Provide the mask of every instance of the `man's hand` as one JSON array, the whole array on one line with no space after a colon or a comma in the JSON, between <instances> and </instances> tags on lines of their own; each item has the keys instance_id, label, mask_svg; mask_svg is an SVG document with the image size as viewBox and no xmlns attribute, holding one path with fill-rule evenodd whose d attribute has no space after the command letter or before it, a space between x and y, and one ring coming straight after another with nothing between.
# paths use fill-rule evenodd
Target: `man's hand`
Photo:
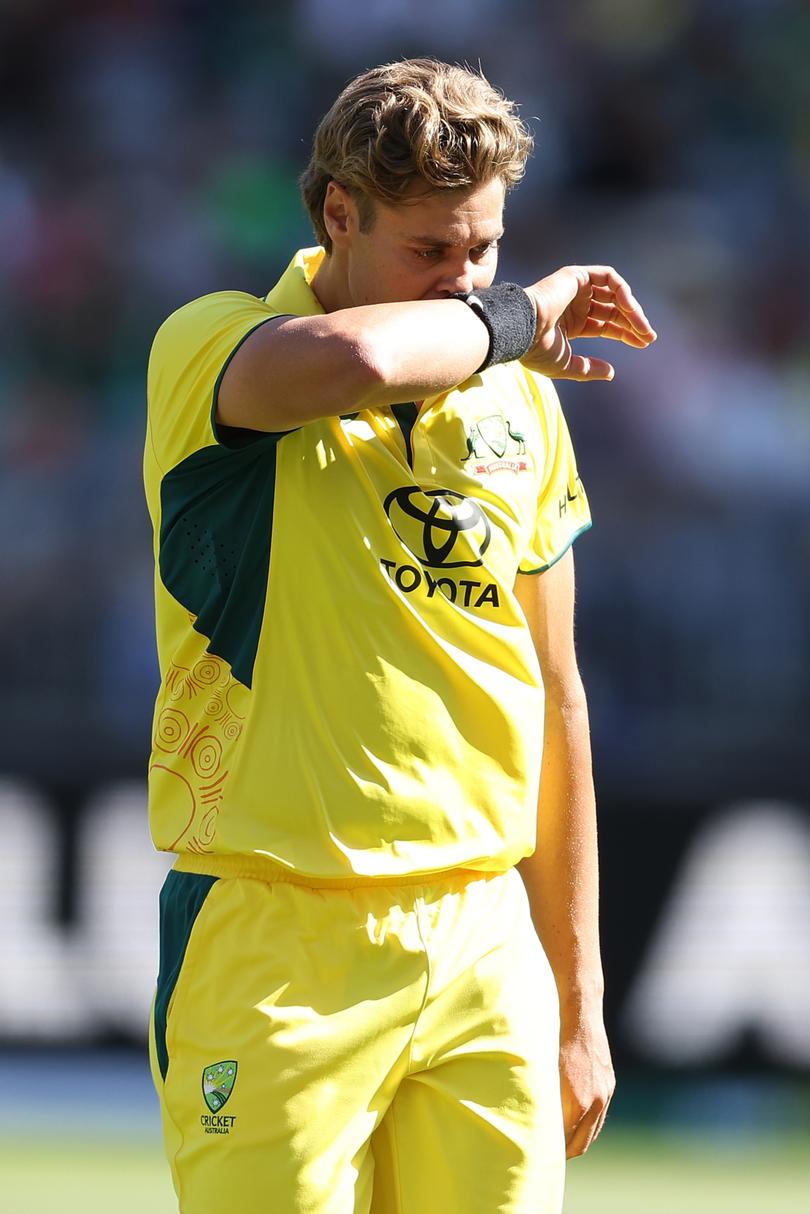
<instances>
[{"instance_id":1,"label":"man's hand","mask_svg":"<svg viewBox=\"0 0 810 1214\"><path fill-rule=\"evenodd\" d=\"M526 288L537 309L537 329L534 344L521 361L530 368L552 378L584 381L613 379L615 369L608 361L573 354L570 342L578 338L603 338L620 341L637 349L644 349L656 339L656 334L627 284L611 266L568 266Z\"/></svg>"},{"instance_id":2,"label":"man's hand","mask_svg":"<svg viewBox=\"0 0 810 1214\"><path fill-rule=\"evenodd\" d=\"M595 1013L589 1017L578 1015L567 1021L564 1013L561 1022L560 1069L562 1102L567 1159L583 1154L601 1131L615 1087L615 1080L610 1053L601 1013Z\"/></svg>"}]
</instances>

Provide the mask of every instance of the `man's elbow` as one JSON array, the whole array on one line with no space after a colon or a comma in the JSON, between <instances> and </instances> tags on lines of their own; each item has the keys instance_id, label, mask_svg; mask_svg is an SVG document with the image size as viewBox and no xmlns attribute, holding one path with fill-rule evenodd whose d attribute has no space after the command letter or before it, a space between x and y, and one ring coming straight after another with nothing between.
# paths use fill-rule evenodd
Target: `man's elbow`
<instances>
[{"instance_id":1,"label":"man's elbow","mask_svg":"<svg viewBox=\"0 0 810 1214\"><path fill-rule=\"evenodd\" d=\"M543 679L545 694L546 713L555 713L569 723L583 717L587 721L588 713L586 692L579 671L576 667L564 672L544 673Z\"/></svg>"},{"instance_id":2,"label":"man's elbow","mask_svg":"<svg viewBox=\"0 0 810 1214\"><path fill-rule=\"evenodd\" d=\"M352 391L357 403L354 407L360 409L378 406L391 402L390 386L393 381L394 369L393 361L385 344L372 332L361 331L353 333L345 348L343 357L347 359L346 371L352 385Z\"/></svg>"}]
</instances>

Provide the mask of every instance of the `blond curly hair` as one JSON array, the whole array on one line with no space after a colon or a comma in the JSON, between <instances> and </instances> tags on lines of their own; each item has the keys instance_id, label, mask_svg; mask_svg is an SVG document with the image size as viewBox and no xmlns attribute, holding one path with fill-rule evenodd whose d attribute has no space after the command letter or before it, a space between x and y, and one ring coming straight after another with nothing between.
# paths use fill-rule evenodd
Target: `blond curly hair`
<instances>
[{"instance_id":1,"label":"blond curly hair","mask_svg":"<svg viewBox=\"0 0 810 1214\"><path fill-rule=\"evenodd\" d=\"M374 218L374 199L393 205L409 197L480 186L498 177L509 190L522 178L533 143L532 135L517 114L517 107L478 72L425 57L398 61L368 70L349 83L317 126L309 164L300 179L301 193L318 240L331 254L331 242L323 222L323 207L328 183L333 180L347 190L358 205L362 230L368 231Z\"/></svg>"}]
</instances>

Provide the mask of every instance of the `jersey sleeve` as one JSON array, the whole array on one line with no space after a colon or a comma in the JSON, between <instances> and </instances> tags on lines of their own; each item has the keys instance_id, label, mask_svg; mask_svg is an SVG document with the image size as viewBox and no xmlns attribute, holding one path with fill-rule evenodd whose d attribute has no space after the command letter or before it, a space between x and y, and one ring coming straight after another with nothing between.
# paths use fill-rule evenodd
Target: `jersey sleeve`
<instances>
[{"instance_id":1,"label":"jersey sleeve","mask_svg":"<svg viewBox=\"0 0 810 1214\"><path fill-rule=\"evenodd\" d=\"M207 446L242 446L253 435L258 442L278 442L278 434L234 432L218 426L215 419L219 384L231 358L242 343L256 328L279 315L264 301L247 293L235 292L217 292L194 300L171 314L158 329L150 353L147 378L148 425L154 457L162 472L167 472L189 456Z\"/></svg>"},{"instance_id":2,"label":"jersey sleeve","mask_svg":"<svg viewBox=\"0 0 810 1214\"><path fill-rule=\"evenodd\" d=\"M576 538L591 526L591 516L587 497L578 471L572 441L553 383L544 377L527 373L539 420L544 449L534 533L519 565L519 572L526 574L544 572L564 554Z\"/></svg>"}]
</instances>

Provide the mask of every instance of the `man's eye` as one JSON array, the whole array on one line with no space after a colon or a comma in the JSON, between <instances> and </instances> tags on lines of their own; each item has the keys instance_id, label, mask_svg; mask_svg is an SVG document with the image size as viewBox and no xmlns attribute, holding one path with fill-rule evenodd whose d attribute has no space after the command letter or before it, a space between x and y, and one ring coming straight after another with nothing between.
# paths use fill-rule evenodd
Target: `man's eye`
<instances>
[{"instance_id":1,"label":"man's eye","mask_svg":"<svg viewBox=\"0 0 810 1214\"><path fill-rule=\"evenodd\" d=\"M416 249L415 252L417 257L425 261L436 260L442 256L442 252L440 249L432 248L426 249Z\"/></svg>"},{"instance_id":2,"label":"man's eye","mask_svg":"<svg viewBox=\"0 0 810 1214\"><path fill-rule=\"evenodd\" d=\"M480 258L485 256L489 253L496 251L498 248L498 241L492 241L477 247L471 251L474 257Z\"/></svg>"}]
</instances>

